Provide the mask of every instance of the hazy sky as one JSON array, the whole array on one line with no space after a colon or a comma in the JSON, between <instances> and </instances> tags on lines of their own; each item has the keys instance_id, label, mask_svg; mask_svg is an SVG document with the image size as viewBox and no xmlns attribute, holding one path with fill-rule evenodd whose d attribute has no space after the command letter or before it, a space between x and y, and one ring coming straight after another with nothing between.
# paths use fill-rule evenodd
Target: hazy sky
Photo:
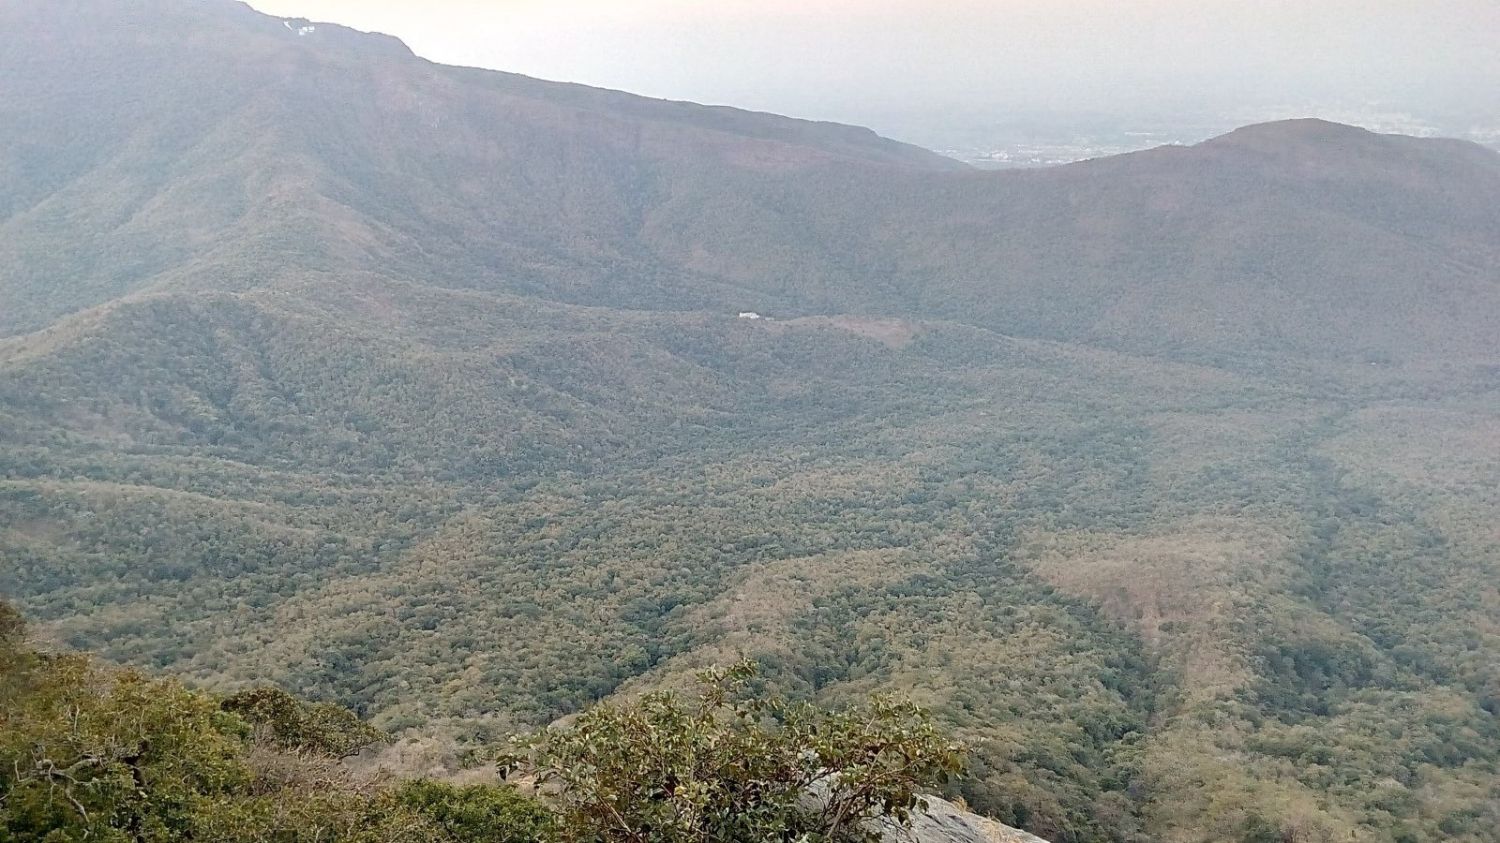
<instances>
[{"instance_id":1,"label":"hazy sky","mask_svg":"<svg viewBox=\"0 0 1500 843\"><path fill-rule=\"evenodd\" d=\"M1108 113L1133 115L1202 113L1203 118L1281 106L1296 110L1363 108L1500 124L1500 0L799 0L251 0L262 11L327 20L398 35L420 54L438 61L510 70L544 78L590 83L649 95L730 104L803 116L864 122L886 129L910 119L974 119L998 112Z\"/></svg>"}]
</instances>

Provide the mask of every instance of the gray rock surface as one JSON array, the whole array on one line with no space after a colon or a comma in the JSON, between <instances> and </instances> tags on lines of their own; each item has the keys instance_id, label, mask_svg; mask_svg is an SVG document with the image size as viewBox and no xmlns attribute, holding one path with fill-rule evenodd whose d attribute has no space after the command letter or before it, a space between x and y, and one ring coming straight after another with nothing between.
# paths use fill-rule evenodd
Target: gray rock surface
<instances>
[{"instance_id":1,"label":"gray rock surface","mask_svg":"<svg viewBox=\"0 0 1500 843\"><path fill-rule=\"evenodd\" d=\"M948 801L934 797L927 797L928 807L926 811L916 816L910 829L892 828L884 834L884 843L1048 843L1042 839L969 812Z\"/></svg>"}]
</instances>

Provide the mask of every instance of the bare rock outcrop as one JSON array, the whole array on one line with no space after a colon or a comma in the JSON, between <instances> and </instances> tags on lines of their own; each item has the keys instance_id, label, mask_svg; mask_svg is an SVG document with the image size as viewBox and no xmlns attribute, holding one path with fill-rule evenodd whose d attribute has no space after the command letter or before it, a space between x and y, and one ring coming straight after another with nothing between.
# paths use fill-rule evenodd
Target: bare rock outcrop
<instances>
[{"instance_id":1,"label":"bare rock outcrop","mask_svg":"<svg viewBox=\"0 0 1500 843\"><path fill-rule=\"evenodd\" d=\"M928 807L925 811L915 816L910 829L892 828L884 834L884 843L1048 843L1042 839L964 810L953 803L936 797L927 797Z\"/></svg>"}]
</instances>

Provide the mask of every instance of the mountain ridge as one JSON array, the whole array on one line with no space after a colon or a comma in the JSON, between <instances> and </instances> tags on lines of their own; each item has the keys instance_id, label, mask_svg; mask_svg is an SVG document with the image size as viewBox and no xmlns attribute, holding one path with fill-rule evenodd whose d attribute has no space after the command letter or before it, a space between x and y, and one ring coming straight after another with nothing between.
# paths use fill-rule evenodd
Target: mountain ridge
<instances>
[{"instance_id":1,"label":"mountain ridge","mask_svg":"<svg viewBox=\"0 0 1500 843\"><path fill-rule=\"evenodd\" d=\"M40 278L0 277L0 333L34 330L51 317L137 289L204 285L237 290L306 272L373 272L585 304L652 309L752 310L793 316L847 313L965 320L1009 333L1166 354L1175 347L1223 355L1290 342L1297 352L1376 360L1449 355L1484 357L1500 306L1492 272L1500 226L1490 203L1500 192L1500 155L1472 145L1377 135L1320 121L1289 121L1249 128L1188 148L1166 148L1028 173L981 173L858 129L664 101L493 72L437 66L340 28L302 37L276 20L235 6L259 47L221 55L235 40L151 29L119 42L123 25L81 35L61 9L90 9L91 0L31 14L61 31L52 40L104 39L93 61L143 41L163 46L155 62L190 61L227 94L182 129L103 124L82 132L11 138L5 148L67 149L74 135L108 145L75 158L112 157L69 187L12 186L15 198L44 190L46 204L0 218L11 245L7 265L24 260ZM48 79L76 98L98 71L68 83L71 68L31 63L20 49L7 75L11 127L50 125L33 117L47 105L23 93ZM124 259L102 266L71 244L58 220L92 218L109 233L101 248ZM1415 290L1407 280L1431 274L1436 265L1468 304L1460 308L1448 292ZM202 17L223 4L159 0L120 15L183 7ZM1247 321L1242 306L1215 304L1248 296L1271 306L1266 318ZM144 160L132 147L175 148L193 144L181 158ZM1174 238L1195 244L1191 259L1171 244ZM132 102L143 96L124 89L108 99Z\"/></svg>"}]
</instances>

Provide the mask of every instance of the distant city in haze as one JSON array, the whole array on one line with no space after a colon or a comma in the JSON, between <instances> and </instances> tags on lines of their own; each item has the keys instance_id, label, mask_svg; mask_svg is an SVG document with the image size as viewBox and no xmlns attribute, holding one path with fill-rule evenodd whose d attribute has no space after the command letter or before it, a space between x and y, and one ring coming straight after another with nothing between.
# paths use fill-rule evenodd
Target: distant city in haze
<instances>
[{"instance_id":1,"label":"distant city in haze","mask_svg":"<svg viewBox=\"0 0 1500 843\"><path fill-rule=\"evenodd\" d=\"M1399 110L1376 103L1305 103L1232 108L1220 111L1187 109L1146 116L1130 116L1108 113L1007 113L1002 110L957 114L926 120L893 118L883 133L925 146L980 167L1019 168L1056 165L1172 144L1193 144L1249 124L1311 116L1381 132L1416 136L1461 138L1500 150L1500 117L1492 122L1442 118Z\"/></svg>"},{"instance_id":2,"label":"distant city in haze","mask_svg":"<svg viewBox=\"0 0 1500 843\"><path fill-rule=\"evenodd\" d=\"M1138 2L1013 0L820 0L724 0L712 4L675 0L638 0L629 4L599 0L430 0L250 0L268 13L324 20L398 36L425 58L677 99L856 124L984 166L1038 166L1174 143L1193 143L1250 123L1310 115L1385 132L1464 138L1500 148L1500 4L1489 0L1384 0L1377 4L1340 0L1296 4L1290 0L1142 0Z\"/></svg>"}]
</instances>

